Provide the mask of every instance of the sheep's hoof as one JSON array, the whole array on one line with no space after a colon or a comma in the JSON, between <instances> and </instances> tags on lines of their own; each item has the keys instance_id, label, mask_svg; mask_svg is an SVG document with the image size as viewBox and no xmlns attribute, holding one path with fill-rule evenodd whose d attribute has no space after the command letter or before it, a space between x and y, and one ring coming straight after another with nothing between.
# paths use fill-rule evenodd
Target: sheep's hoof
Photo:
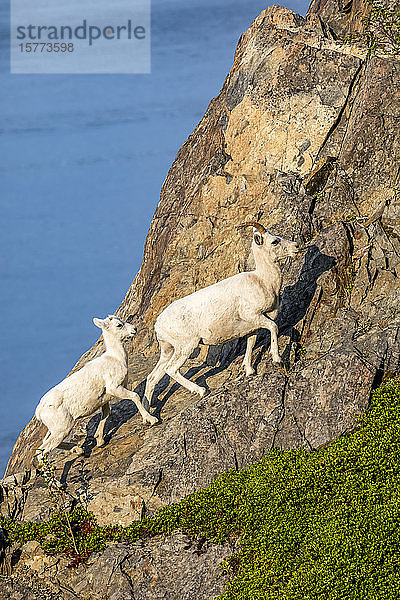
<instances>
[{"instance_id":1,"label":"sheep's hoof","mask_svg":"<svg viewBox=\"0 0 400 600\"><path fill-rule=\"evenodd\" d=\"M242 367L245 371L245 375L248 376L255 374L255 370L252 366L247 364L247 361L243 361L241 365Z\"/></svg>"},{"instance_id":2,"label":"sheep's hoof","mask_svg":"<svg viewBox=\"0 0 400 600\"><path fill-rule=\"evenodd\" d=\"M207 391L207 389L203 387L200 387L198 391L199 396L202 398L206 395Z\"/></svg>"},{"instance_id":3,"label":"sheep's hoof","mask_svg":"<svg viewBox=\"0 0 400 600\"><path fill-rule=\"evenodd\" d=\"M273 364L276 366L282 366L283 364L283 363L280 357L277 359L273 359Z\"/></svg>"},{"instance_id":4,"label":"sheep's hoof","mask_svg":"<svg viewBox=\"0 0 400 600\"><path fill-rule=\"evenodd\" d=\"M252 368L246 368L245 371L246 377L247 377L251 376L255 374L255 370Z\"/></svg>"}]
</instances>

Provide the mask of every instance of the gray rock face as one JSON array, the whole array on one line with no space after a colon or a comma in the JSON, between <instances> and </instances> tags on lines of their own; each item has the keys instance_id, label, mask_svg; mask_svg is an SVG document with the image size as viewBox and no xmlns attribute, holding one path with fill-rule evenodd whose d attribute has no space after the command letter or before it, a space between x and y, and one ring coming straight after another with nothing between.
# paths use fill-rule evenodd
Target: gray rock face
<instances>
[{"instance_id":1,"label":"gray rock face","mask_svg":"<svg viewBox=\"0 0 400 600\"><path fill-rule=\"evenodd\" d=\"M132 544L113 544L102 553L92 555L85 566L73 569L68 568L68 559L46 556L36 542L29 542L23 546L21 560L12 577L5 581L0 581L0 597L9 600L46 600L88 598L95 600L166 600L172 598L182 600L207 600L223 592L225 580L220 571L219 564L223 558L232 553L233 549L228 547L222 548L206 544L196 544L180 532L176 532L167 538L157 537L145 543L139 542Z\"/></svg>"},{"instance_id":2,"label":"gray rock face","mask_svg":"<svg viewBox=\"0 0 400 600\"><path fill-rule=\"evenodd\" d=\"M153 332L154 319L170 301L252 266L248 256L251 235L235 226L256 219L279 234L309 243L302 256L284 264L284 286L278 323L285 370L278 370L270 363L267 332L260 331L254 357L257 375L246 380L240 366L246 341L238 340L207 350L188 362L188 376L210 389L210 395L201 400L164 378L155 392L161 424L153 429L142 426L130 401L115 402L106 429L107 447L93 451L93 435L100 416L84 420L74 429L70 441L85 444L85 458L70 460L64 451L55 451L51 457L68 492L96 515L100 523L128 523L209 484L221 471L246 467L261 458L273 447L316 449L355 427L368 405L371 390L385 371L397 371L400 358L400 295L398 277L400 254L400 151L398 129L400 120L399 59L384 57L366 60L359 48L340 43L339 34L360 26L353 20L356 0L350 8L331 0L318 0L311 5L307 20L277 6L264 11L240 40L232 70L198 127L180 150L163 187L161 199L149 231L142 266L117 314L123 318L134 315L141 331L130 353L130 385L143 394L144 380L157 360L158 351ZM166 571L175 562L183 598L212 598L219 593L221 583L216 578L218 562L231 550L210 547L204 555L189 558L179 533L167 540L146 542L132 547L112 546L85 571L58 570L58 580L79 598L114 598L117 588L129 597L176 599L175 578ZM42 480L30 470L33 453L43 433L35 419L24 430L15 446L1 490L1 512L18 518L41 521L52 510ZM112 577L119 577L115 589L100 583L99 593L84 580L98 568L108 577L114 560L116 565ZM39 550L27 548L19 563L32 569L32 556ZM76 369L102 349L101 341L82 358ZM34 577L50 582L48 570ZM70 598L61 586L58 597Z\"/></svg>"}]
</instances>

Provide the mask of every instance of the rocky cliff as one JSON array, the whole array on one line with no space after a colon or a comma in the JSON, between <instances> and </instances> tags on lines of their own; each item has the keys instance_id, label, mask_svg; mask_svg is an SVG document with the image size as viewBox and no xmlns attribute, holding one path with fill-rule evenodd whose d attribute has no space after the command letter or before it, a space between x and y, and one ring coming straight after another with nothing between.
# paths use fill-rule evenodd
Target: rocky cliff
<instances>
[{"instance_id":1,"label":"rocky cliff","mask_svg":"<svg viewBox=\"0 0 400 600\"><path fill-rule=\"evenodd\" d=\"M400 257L400 163L399 122L400 118L399 59L391 57L366 57L362 46L343 43L343 36L362 27L360 16L367 9L364 1L314 0L306 18L274 5L262 13L240 39L232 68L218 97L211 101L206 114L177 155L161 191L161 198L147 237L142 265L117 313L123 318L131 317L139 326L139 333L130 351L130 385L142 394L145 378L157 360L158 349L153 332L154 319L169 302L249 267L250 233L237 225L256 219L278 234L310 244L303 256L287 261L279 324L283 371L273 366L268 354L268 335L260 331L254 357L258 374L246 380L240 367L244 348L243 339L201 352L188 363L188 376L209 388L211 394L200 400L165 378L157 388L157 410L162 424L150 429L142 425L130 401L115 402L106 429L108 443L104 449L92 451L98 416L81 422L74 430L70 442L85 444L85 458L70 461L64 451L55 451L51 457L71 498L80 498L102 524L128 523L209 484L223 470L242 468L262 458L272 447L317 449L356 426L358 416L367 408L371 390L385 371L397 371L400 358L400 295L397 277ZM231 552L231 548L210 546L199 557L179 534L133 547L115 546L90 561L86 570L70 572L62 561L53 567L37 546L24 547L17 571L30 590L18 592L14 578L8 581L8 598L26 597L91 598L191 599L214 598L223 588L223 581L217 580L218 562ZM43 433L35 419L22 432L11 457L1 491L1 512L23 520L44 520L52 509L43 482L31 468L32 455ZM81 360L76 368L102 350L101 340Z\"/></svg>"}]
</instances>

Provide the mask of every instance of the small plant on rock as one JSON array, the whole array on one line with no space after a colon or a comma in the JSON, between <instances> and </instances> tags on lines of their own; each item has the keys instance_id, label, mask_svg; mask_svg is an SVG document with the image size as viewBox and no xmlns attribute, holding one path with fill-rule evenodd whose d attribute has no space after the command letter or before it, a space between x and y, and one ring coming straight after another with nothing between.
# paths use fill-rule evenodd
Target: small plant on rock
<instances>
[{"instance_id":1,"label":"small plant on rock","mask_svg":"<svg viewBox=\"0 0 400 600\"><path fill-rule=\"evenodd\" d=\"M362 42L367 48L367 57L375 54L396 55L400 55L400 11L394 8L390 7L390 4L379 0L366 0L371 10L362 18L363 32L350 34L346 37L346 41L351 43L356 42Z\"/></svg>"}]
</instances>

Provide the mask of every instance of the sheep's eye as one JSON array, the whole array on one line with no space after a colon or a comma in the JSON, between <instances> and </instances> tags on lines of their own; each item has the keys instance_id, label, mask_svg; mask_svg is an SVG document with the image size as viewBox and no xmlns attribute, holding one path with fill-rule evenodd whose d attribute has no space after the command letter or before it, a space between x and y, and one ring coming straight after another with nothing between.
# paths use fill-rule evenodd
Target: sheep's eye
<instances>
[{"instance_id":1,"label":"sheep's eye","mask_svg":"<svg viewBox=\"0 0 400 600\"><path fill-rule=\"evenodd\" d=\"M117 325L118 328L122 328L124 326L120 323L118 324Z\"/></svg>"},{"instance_id":2,"label":"sheep's eye","mask_svg":"<svg viewBox=\"0 0 400 600\"><path fill-rule=\"evenodd\" d=\"M281 240L278 238L274 239L271 243L271 245L277 245L279 244Z\"/></svg>"},{"instance_id":3,"label":"sheep's eye","mask_svg":"<svg viewBox=\"0 0 400 600\"><path fill-rule=\"evenodd\" d=\"M257 245L261 246L263 243L263 237L261 235L257 234L254 235L254 240Z\"/></svg>"}]
</instances>

